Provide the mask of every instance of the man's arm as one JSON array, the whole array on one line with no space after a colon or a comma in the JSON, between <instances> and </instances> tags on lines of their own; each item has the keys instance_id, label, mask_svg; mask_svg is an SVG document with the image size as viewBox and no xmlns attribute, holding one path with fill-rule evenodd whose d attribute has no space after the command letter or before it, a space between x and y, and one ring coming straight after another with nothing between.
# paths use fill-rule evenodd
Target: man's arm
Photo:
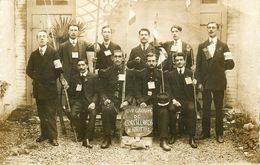
<instances>
[{"instance_id":1,"label":"man's arm","mask_svg":"<svg viewBox=\"0 0 260 165\"><path fill-rule=\"evenodd\" d=\"M33 57L31 53L26 69L26 73L30 78L34 80L35 78L34 72L34 68Z\"/></svg>"}]
</instances>

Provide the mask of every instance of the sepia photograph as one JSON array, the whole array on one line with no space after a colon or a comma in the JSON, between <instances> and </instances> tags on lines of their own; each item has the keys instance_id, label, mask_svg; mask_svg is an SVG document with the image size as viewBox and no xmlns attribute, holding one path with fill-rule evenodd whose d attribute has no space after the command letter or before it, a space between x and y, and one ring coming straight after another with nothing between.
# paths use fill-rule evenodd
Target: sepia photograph
<instances>
[{"instance_id":1,"label":"sepia photograph","mask_svg":"<svg viewBox=\"0 0 260 165\"><path fill-rule=\"evenodd\" d=\"M260 164L260 54L260 1L256 0L0 0L0 59L0 164L7 165L185 165L231 164L238 165Z\"/></svg>"}]
</instances>

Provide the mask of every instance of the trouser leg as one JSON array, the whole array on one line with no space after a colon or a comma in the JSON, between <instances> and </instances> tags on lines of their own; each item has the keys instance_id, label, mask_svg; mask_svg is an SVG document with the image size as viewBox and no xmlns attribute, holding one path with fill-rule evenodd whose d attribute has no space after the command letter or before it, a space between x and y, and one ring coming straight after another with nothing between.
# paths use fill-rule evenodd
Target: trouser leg
<instances>
[{"instance_id":1,"label":"trouser leg","mask_svg":"<svg viewBox=\"0 0 260 165\"><path fill-rule=\"evenodd\" d=\"M210 121L211 105L212 100L211 91L209 90L204 90L202 94L203 98L203 109L202 126L202 133L206 135L210 135Z\"/></svg>"},{"instance_id":2,"label":"trouser leg","mask_svg":"<svg viewBox=\"0 0 260 165\"><path fill-rule=\"evenodd\" d=\"M169 118L169 112L167 107L158 107L158 123L159 133L160 139L164 138L168 138L168 134Z\"/></svg>"},{"instance_id":3,"label":"trouser leg","mask_svg":"<svg viewBox=\"0 0 260 165\"><path fill-rule=\"evenodd\" d=\"M223 134L223 107L224 91L222 90L218 91L213 91L213 100L215 105L216 113L215 127L216 135L218 135L222 136Z\"/></svg>"}]
</instances>

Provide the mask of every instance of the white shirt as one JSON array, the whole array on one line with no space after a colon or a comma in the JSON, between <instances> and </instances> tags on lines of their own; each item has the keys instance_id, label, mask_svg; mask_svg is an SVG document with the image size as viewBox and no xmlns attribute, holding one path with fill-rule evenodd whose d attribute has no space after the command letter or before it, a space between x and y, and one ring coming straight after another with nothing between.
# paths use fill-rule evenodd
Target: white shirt
<instances>
[{"instance_id":1,"label":"white shirt","mask_svg":"<svg viewBox=\"0 0 260 165\"><path fill-rule=\"evenodd\" d=\"M75 47L77 43L77 39L78 38L74 39L69 38L70 43Z\"/></svg>"},{"instance_id":2,"label":"white shirt","mask_svg":"<svg viewBox=\"0 0 260 165\"><path fill-rule=\"evenodd\" d=\"M108 47L110 43L110 41L106 42L104 41L103 43L106 48L108 48Z\"/></svg>"},{"instance_id":3,"label":"white shirt","mask_svg":"<svg viewBox=\"0 0 260 165\"><path fill-rule=\"evenodd\" d=\"M47 47L47 45L46 45L42 47L39 47L39 50L40 54L43 56L45 54ZM41 50L42 50L42 54L41 54Z\"/></svg>"},{"instance_id":4,"label":"white shirt","mask_svg":"<svg viewBox=\"0 0 260 165\"><path fill-rule=\"evenodd\" d=\"M141 46L142 50L146 50L148 48L149 44L150 43L144 43L146 44L141 43Z\"/></svg>"},{"instance_id":5,"label":"white shirt","mask_svg":"<svg viewBox=\"0 0 260 165\"><path fill-rule=\"evenodd\" d=\"M183 73L184 75L185 68L186 67L181 67L183 68L177 68L178 73L180 74L180 70L182 75Z\"/></svg>"},{"instance_id":6,"label":"white shirt","mask_svg":"<svg viewBox=\"0 0 260 165\"><path fill-rule=\"evenodd\" d=\"M179 39L175 41L174 39L174 43L171 48L171 51L176 51L176 49L178 53L181 53L182 51L182 40L180 39Z\"/></svg>"},{"instance_id":7,"label":"white shirt","mask_svg":"<svg viewBox=\"0 0 260 165\"><path fill-rule=\"evenodd\" d=\"M86 77L88 72L87 69L84 73L80 73L80 76L82 76Z\"/></svg>"},{"instance_id":8,"label":"white shirt","mask_svg":"<svg viewBox=\"0 0 260 165\"><path fill-rule=\"evenodd\" d=\"M215 38L209 38L210 45L208 45L209 54L210 54L212 58L215 52L217 40L217 37L213 37Z\"/></svg>"}]
</instances>

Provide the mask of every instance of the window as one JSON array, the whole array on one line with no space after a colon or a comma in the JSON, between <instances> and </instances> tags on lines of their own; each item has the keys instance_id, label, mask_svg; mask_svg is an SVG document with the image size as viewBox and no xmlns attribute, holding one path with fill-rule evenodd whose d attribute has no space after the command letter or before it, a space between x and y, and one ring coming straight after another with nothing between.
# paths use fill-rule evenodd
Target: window
<instances>
[{"instance_id":1,"label":"window","mask_svg":"<svg viewBox=\"0 0 260 165\"><path fill-rule=\"evenodd\" d=\"M68 0L36 0L36 5L68 5Z\"/></svg>"},{"instance_id":2,"label":"window","mask_svg":"<svg viewBox=\"0 0 260 165\"><path fill-rule=\"evenodd\" d=\"M216 4L218 1L219 0L202 0L202 4Z\"/></svg>"}]
</instances>

